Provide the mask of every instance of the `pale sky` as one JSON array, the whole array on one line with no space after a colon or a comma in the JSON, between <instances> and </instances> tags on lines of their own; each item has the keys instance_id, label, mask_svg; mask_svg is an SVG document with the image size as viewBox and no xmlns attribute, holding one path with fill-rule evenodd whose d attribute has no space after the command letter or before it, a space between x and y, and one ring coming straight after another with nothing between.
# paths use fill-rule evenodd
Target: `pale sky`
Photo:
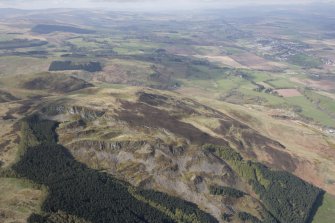
<instances>
[{"instance_id":1,"label":"pale sky","mask_svg":"<svg viewBox=\"0 0 335 223\"><path fill-rule=\"evenodd\" d=\"M185 9L218 8L224 8L245 5L253 5L288 4L299 4L320 3L335 3L335 0L267 0L269 1L263 0L0 0L0 8L21 8L26 9L61 8L94 8L117 9L130 9L128 10L136 9L155 10L160 9L164 10Z\"/></svg>"}]
</instances>

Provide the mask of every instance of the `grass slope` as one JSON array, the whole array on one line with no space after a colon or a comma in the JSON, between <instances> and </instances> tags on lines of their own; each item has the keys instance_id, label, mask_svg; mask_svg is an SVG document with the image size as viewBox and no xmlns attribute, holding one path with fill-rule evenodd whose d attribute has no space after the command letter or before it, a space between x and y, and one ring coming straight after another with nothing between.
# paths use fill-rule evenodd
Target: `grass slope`
<instances>
[{"instance_id":1,"label":"grass slope","mask_svg":"<svg viewBox=\"0 0 335 223\"><path fill-rule=\"evenodd\" d=\"M329 194L325 194L324 199L321 206L315 216L312 222L315 223L332 223L334 222L335 214L335 197Z\"/></svg>"}]
</instances>

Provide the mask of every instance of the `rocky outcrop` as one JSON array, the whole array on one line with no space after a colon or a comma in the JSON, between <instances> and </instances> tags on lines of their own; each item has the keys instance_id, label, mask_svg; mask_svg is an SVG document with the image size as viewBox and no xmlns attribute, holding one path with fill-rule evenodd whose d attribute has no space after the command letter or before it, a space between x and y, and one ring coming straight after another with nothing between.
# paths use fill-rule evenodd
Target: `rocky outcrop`
<instances>
[{"instance_id":1,"label":"rocky outcrop","mask_svg":"<svg viewBox=\"0 0 335 223\"><path fill-rule=\"evenodd\" d=\"M104 106L78 105L67 102L45 106L44 114L52 115L56 118L62 116L62 123L58 129L59 142L67 147L77 160L92 168L105 171L136 186L153 189L176 196L197 204L202 209L220 220L222 213L232 213L237 216L239 212L251 212L260 219L263 219L267 212L257 198L250 185L239 176L226 161L203 149L203 145L209 143L228 147L232 145L241 152L243 156L255 158L258 154L254 153L255 148L267 152L271 149L278 151L285 149L281 144L263 136L248 126L224 114L189 99L180 99L165 95L157 95L146 92L138 92L136 101L117 100L119 106L111 112ZM214 135L190 123L183 122L182 119L194 115L218 120L218 127L212 129ZM231 187L241 191L246 195L238 198L215 196L209 190L212 185ZM285 154L280 154L283 159Z\"/></svg>"},{"instance_id":2,"label":"rocky outcrop","mask_svg":"<svg viewBox=\"0 0 335 223\"><path fill-rule=\"evenodd\" d=\"M41 112L45 115L49 116L66 115L73 116L75 115L79 115L82 119L83 120L79 121L84 123L84 120L93 120L102 117L106 112L102 110L90 108L89 107L77 106L73 106L65 104L60 104L54 103L56 104L49 104L45 106L41 109Z\"/></svg>"}]
</instances>

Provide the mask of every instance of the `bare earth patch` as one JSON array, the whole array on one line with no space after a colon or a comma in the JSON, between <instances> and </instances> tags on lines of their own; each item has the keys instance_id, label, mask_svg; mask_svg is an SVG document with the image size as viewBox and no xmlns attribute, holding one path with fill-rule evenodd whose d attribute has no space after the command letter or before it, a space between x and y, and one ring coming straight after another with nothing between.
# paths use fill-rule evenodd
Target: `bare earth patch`
<instances>
[{"instance_id":1,"label":"bare earth patch","mask_svg":"<svg viewBox=\"0 0 335 223\"><path fill-rule=\"evenodd\" d=\"M302 94L296 89L280 89L275 91L280 95L284 97L292 97L301 96Z\"/></svg>"},{"instance_id":2,"label":"bare earth patch","mask_svg":"<svg viewBox=\"0 0 335 223\"><path fill-rule=\"evenodd\" d=\"M195 55L196 57L206 59L212 62L216 62L221 64L231 66L229 67L240 68L247 68L247 67L242 65L232 58L228 56L212 56L208 55L204 56L200 55Z\"/></svg>"},{"instance_id":3,"label":"bare earth patch","mask_svg":"<svg viewBox=\"0 0 335 223\"><path fill-rule=\"evenodd\" d=\"M235 55L230 57L242 65L252 69L265 70L271 71L272 70L277 70L285 67L284 65L276 62L267 61L267 60L254 54L250 53L242 53L244 54Z\"/></svg>"}]
</instances>

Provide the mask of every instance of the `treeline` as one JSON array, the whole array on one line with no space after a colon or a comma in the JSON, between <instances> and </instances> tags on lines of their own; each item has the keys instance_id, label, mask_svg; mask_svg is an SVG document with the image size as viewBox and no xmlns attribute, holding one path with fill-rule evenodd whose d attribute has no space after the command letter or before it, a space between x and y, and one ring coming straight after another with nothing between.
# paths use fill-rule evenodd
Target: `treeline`
<instances>
[{"instance_id":1,"label":"treeline","mask_svg":"<svg viewBox=\"0 0 335 223\"><path fill-rule=\"evenodd\" d=\"M267 209L275 219L274 219L269 215L265 221L266 222L272 222L276 220L283 223L289 222L292 223L306 223L310 217L311 213L314 213L315 204L324 192L320 189L312 185L285 171L274 171L259 163L243 160L240 154L230 148L224 148L212 145L206 145L205 149L223 159L229 164L238 175L247 181L252 185L253 189L260 197L263 203Z\"/></svg>"},{"instance_id":2,"label":"treeline","mask_svg":"<svg viewBox=\"0 0 335 223\"><path fill-rule=\"evenodd\" d=\"M272 213L282 222L307 222L310 217L310 214L314 212L315 204L321 195L322 197L325 192L320 189L299 179L295 176L287 172L281 171L269 171L269 169L262 165L258 165L257 168L266 179L270 181L268 187L264 187L260 182L255 179L250 181L250 183L253 187L254 191L259 195L267 209Z\"/></svg>"},{"instance_id":3,"label":"treeline","mask_svg":"<svg viewBox=\"0 0 335 223\"><path fill-rule=\"evenodd\" d=\"M248 213L244 212L239 212L238 215L239 219L243 221L243 222L258 223L262 223L259 219L252 215Z\"/></svg>"},{"instance_id":4,"label":"treeline","mask_svg":"<svg viewBox=\"0 0 335 223\"><path fill-rule=\"evenodd\" d=\"M139 194L144 197L149 201L158 203L168 209L170 212L175 213L175 216L182 222L189 222L210 223L214 223L218 221L215 218L208 214L202 211L194 204L181 199L176 197L173 197L163 193L151 190L139 190L138 193Z\"/></svg>"},{"instance_id":5,"label":"treeline","mask_svg":"<svg viewBox=\"0 0 335 223\"><path fill-rule=\"evenodd\" d=\"M152 191L138 191L126 183L115 179L106 173L91 169L81 163L77 162L68 150L62 146L57 144L57 136L54 131L57 123L42 119L36 115L26 118L22 122L21 129L22 141L21 145L23 153L20 159L12 168L18 176L26 178L40 185L48 186L48 194L42 206L42 214L32 214L27 222L34 223L50 223L81 222L85 221L90 222L107 222L111 223L128 222L161 222L166 223L173 222L217 222L214 218L198 209L195 205L183 201L160 193L156 193Z\"/></svg>"},{"instance_id":6,"label":"treeline","mask_svg":"<svg viewBox=\"0 0 335 223\"><path fill-rule=\"evenodd\" d=\"M95 62L79 63L75 63L71 61L53 61L50 66L49 69L49 71L56 71L75 70L84 70L90 72L97 72L102 70L102 64L101 66L100 62Z\"/></svg>"},{"instance_id":7,"label":"treeline","mask_svg":"<svg viewBox=\"0 0 335 223\"><path fill-rule=\"evenodd\" d=\"M22 155L26 152L27 148L43 144L55 144L57 141L57 135L55 132L55 130L58 124L55 122L50 120L46 120L40 119L40 117L39 116L35 114L25 118L20 122L21 126L21 135L19 147L19 151L20 155Z\"/></svg>"},{"instance_id":8,"label":"treeline","mask_svg":"<svg viewBox=\"0 0 335 223\"><path fill-rule=\"evenodd\" d=\"M38 40L18 39L12 39L14 40L5 41L1 41L0 44L0 50L6 50L20 48L25 48L42 46L48 44L48 42L46 41Z\"/></svg>"},{"instance_id":9,"label":"treeline","mask_svg":"<svg viewBox=\"0 0 335 223\"><path fill-rule=\"evenodd\" d=\"M36 222L39 218L43 223L47 215L62 211L74 216L85 219L91 222L175 222L171 218L151 207L142 203L135 199L128 191L127 185L112 178L105 174L88 168L84 165L76 161L68 151L60 145L54 144L45 144L29 148L25 154L21 159L13 168L21 177L25 177L39 184L42 184L48 187L49 193L42 206L42 210L47 213L46 216L33 216L29 222Z\"/></svg>"},{"instance_id":10,"label":"treeline","mask_svg":"<svg viewBox=\"0 0 335 223\"><path fill-rule=\"evenodd\" d=\"M211 185L209 188L210 193L213 195L219 195L228 196L234 198L240 198L244 196L245 194L245 193L236 189L229 187L215 185Z\"/></svg>"},{"instance_id":11,"label":"treeline","mask_svg":"<svg viewBox=\"0 0 335 223\"><path fill-rule=\"evenodd\" d=\"M37 214L33 214L29 217L27 222L42 223L40 222L47 223L88 223L92 223L76 216L70 215L64 212L59 211L59 212L51 214L47 214L43 216Z\"/></svg>"}]
</instances>

